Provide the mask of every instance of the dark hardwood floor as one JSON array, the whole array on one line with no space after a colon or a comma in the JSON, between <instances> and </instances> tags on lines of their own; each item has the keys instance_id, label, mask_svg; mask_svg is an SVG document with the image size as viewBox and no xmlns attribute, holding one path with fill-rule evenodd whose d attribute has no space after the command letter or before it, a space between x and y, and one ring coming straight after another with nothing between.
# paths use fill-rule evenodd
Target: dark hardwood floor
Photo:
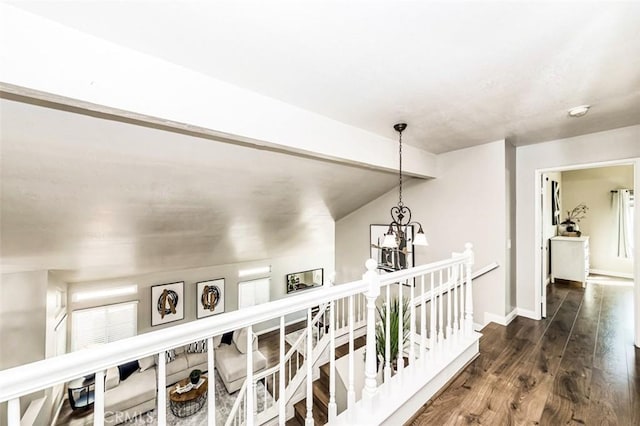
<instances>
[{"instance_id":1,"label":"dark hardwood floor","mask_svg":"<svg viewBox=\"0 0 640 426\"><path fill-rule=\"evenodd\" d=\"M474 361L441 393L426 404L409 424L416 425L447 425L470 424L503 425L640 425L640 349L633 347L633 287L590 285L585 289L554 284L549 290L548 299L547 318L539 322L518 316L507 328L492 323L483 329L480 344L480 356Z\"/></svg>"}]
</instances>

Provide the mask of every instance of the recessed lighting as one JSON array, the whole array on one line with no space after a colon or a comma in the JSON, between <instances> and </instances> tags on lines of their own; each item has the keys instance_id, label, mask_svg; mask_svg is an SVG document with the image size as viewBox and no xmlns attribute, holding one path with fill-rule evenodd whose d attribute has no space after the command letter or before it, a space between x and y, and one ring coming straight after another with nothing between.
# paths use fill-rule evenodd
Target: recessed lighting
<instances>
[{"instance_id":1,"label":"recessed lighting","mask_svg":"<svg viewBox=\"0 0 640 426\"><path fill-rule=\"evenodd\" d=\"M568 112L569 117L581 117L585 115L589 110L591 106L589 105L582 105L569 109Z\"/></svg>"}]
</instances>

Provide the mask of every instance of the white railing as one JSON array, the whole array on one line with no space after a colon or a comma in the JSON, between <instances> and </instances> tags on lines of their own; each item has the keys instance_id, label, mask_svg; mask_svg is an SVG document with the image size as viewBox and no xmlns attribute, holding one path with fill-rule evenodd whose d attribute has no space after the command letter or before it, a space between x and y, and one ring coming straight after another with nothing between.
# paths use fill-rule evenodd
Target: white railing
<instances>
[{"instance_id":1,"label":"white railing","mask_svg":"<svg viewBox=\"0 0 640 426\"><path fill-rule=\"evenodd\" d=\"M347 390L347 407L351 408L356 402L356 389L362 389L362 398L369 399L377 393L376 370L376 327L384 329L385 343L383 360L384 381L393 380L391 371L395 362L396 376L402 374L406 358L410 366L417 358L445 356L453 342L472 337L473 311L471 277L473 258L471 245L467 244L465 252L446 260L378 276L375 260L369 260L362 280L306 292L292 297L171 327L90 349L75 352L10 369L0 371L0 402L8 401L8 426L20 426L20 397L90 374L96 374L94 424L101 426L105 420L105 392L103 378L107 368L152 355L158 355L157 384L158 424L165 424L167 399L165 351L207 338L209 348L213 348L213 336L247 327L247 347L252 348L253 325L280 318L280 353L277 372L272 378L272 389L276 388L276 374L278 385L278 423L284 424L286 415L285 382L285 370L300 349L305 344L305 354L314 354L313 328L323 319L323 338L328 324L330 379L329 421L336 419L335 343L337 330L347 327L349 367ZM257 403L253 385L277 370L254 374L252 353L248 350L245 386L236 408L238 423L254 425L257 417ZM417 309L414 303L409 304L409 332L398 326L397 342L408 342L398 345L397 353L392 354L390 345L391 335L390 310L393 291L402 302L407 291L410 300L421 298ZM288 352L284 351L284 316L301 311L307 311L306 337L300 338ZM364 384L356 382L355 367L354 344L354 326L359 320L366 321L366 348ZM310 359L297 367L304 368L306 377L306 424L313 424L312 363ZM215 398L211 397L208 403L208 425L216 425ZM209 373L215 370L214 351L209 350L207 361ZM385 310L387 320L383 325L376 313L376 303ZM312 308L324 305L328 307L329 321L325 309L312 319ZM215 380L208 380L208 395L215 396ZM404 318L403 303L399 303L399 317ZM321 340L319 331L315 343ZM387 410L393 407L376 407ZM417 311L421 317L417 323Z\"/></svg>"}]
</instances>

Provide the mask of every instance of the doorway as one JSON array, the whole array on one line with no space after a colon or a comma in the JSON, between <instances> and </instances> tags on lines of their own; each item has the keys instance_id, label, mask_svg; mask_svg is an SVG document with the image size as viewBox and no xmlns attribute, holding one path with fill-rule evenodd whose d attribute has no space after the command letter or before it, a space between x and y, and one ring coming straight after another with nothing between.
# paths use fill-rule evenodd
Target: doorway
<instances>
[{"instance_id":1,"label":"doorway","mask_svg":"<svg viewBox=\"0 0 640 426\"><path fill-rule=\"evenodd\" d=\"M560 201L560 215L558 220L556 210L558 206L553 205L553 197L558 197L557 193L551 194L559 187L561 201L563 196L562 192L561 177L563 172L572 175L581 170L589 171L596 169L618 166L627 166L631 167L634 185L630 189L634 189L638 182L638 174L640 170L640 160L626 160L568 166L536 170L536 191L539 195L536 199L536 241L538 245L536 252L536 313L539 319L546 316L546 292L549 275L550 262L549 239L552 233L555 233L556 225L552 222L564 220L567 210L573 209L576 198L571 199L564 205ZM633 212L632 223L635 227L633 239L635 243L635 254L629 270L629 276L634 277L636 283L639 283L638 246L640 240L639 215L637 207ZM635 284L634 289L634 334L636 346L640 347L640 284ZM602 245L602 237L597 240ZM606 191L618 189L612 187ZM603 188L598 188L593 191L599 191ZM608 196L604 192L601 196Z\"/></svg>"}]
</instances>

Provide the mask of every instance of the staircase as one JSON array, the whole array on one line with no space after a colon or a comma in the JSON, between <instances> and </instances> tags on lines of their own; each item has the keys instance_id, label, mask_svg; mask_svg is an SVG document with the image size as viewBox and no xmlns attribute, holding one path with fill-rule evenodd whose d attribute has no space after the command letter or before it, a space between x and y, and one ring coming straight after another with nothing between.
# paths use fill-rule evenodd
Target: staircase
<instances>
[{"instance_id":1,"label":"staircase","mask_svg":"<svg viewBox=\"0 0 640 426\"><path fill-rule=\"evenodd\" d=\"M320 374L319 378L313 382L313 399L314 403L313 410L314 425L325 425L328 421L329 388L330 364L327 363L319 367ZM294 404L294 417L285 423L288 426L304 426L306 415L306 398ZM336 348L336 357L339 358L347 355L349 350L348 343ZM363 336L354 340L354 351L365 345L366 340Z\"/></svg>"}]
</instances>

